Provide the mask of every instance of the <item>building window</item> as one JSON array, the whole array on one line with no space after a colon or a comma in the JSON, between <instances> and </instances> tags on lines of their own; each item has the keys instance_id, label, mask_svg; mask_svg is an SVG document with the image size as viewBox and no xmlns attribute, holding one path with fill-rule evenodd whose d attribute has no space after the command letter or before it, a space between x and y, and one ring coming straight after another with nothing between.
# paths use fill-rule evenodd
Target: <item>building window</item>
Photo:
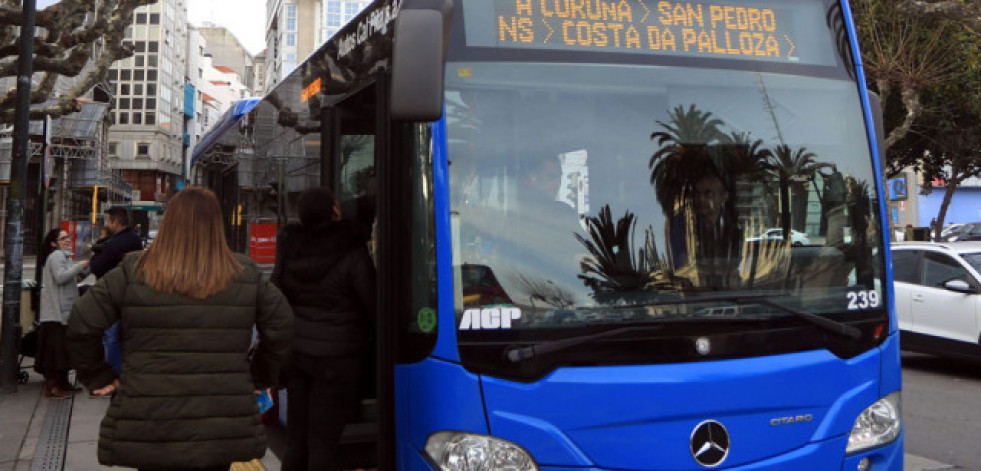
<instances>
[{"instance_id":1,"label":"building window","mask_svg":"<svg viewBox=\"0 0 981 471\"><path fill-rule=\"evenodd\" d=\"M122 95L130 95L130 85L128 84L120 84L120 89L119 94Z\"/></svg>"},{"instance_id":2,"label":"building window","mask_svg":"<svg viewBox=\"0 0 981 471\"><path fill-rule=\"evenodd\" d=\"M136 110L144 109L143 108L143 99L141 98L134 98L132 101L132 108Z\"/></svg>"},{"instance_id":3,"label":"building window","mask_svg":"<svg viewBox=\"0 0 981 471\"><path fill-rule=\"evenodd\" d=\"M118 108L122 110L129 109L130 109L130 99L128 98L120 98L118 101Z\"/></svg>"},{"instance_id":4,"label":"building window","mask_svg":"<svg viewBox=\"0 0 981 471\"><path fill-rule=\"evenodd\" d=\"M150 24L159 24L160 20L160 16L159 13L151 13L149 16L149 20Z\"/></svg>"},{"instance_id":5,"label":"building window","mask_svg":"<svg viewBox=\"0 0 981 471\"><path fill-rule=\"evenodd\" d=\"M141 125L142 123L142 113L138 112L134 112L132 118L132 123L137 125Z\"/></svg>"},{"instance_id":6,"label":"building window","mask_svg":"<svg viewBox=\"0 0 981 471\"><path fill-rule=\"evenodd\" d=\"M286 31L297 31L297 9L296 5L286 5Z\"/></svg>"},{"instance_id":7,"label":"building window","mask_svg":"<svg viewBox=\"0 0 981 471\"><path fill-rule=\"evenodd\" d=\"M145 157L149 156L150 143L137 143L137 156Z\"/></svg>"},{"instance_id":8,"label":"building window","mask_svg":"<svg viewBox=\"0 0 981 471\"><path fill-rule=\"evenodd\" d=\"M285 45L288 46L295 46L296 44L296 34L294 33L288 33L287 35L286 33L286 38Z\"/></svg>"},{"instance_id":9,"label":"building window","mask_svg":"<svg viewBox=\"0 0 981 471\"><path fill-rule=\"evenodd\" d=\"M159 42L157 41L149 41L147 47L148 52L156 53L159 52Z\"/></svg>"},{"instance_id":10,"label":"building window","mask_svg":"<svg viewBox=\"0 0 981 471\"><path fill-rule=\"evenodd\" d=\"M156 109L156 99L154 98L147 98L146 101L146 109L150 110L155 109Z\"/></svg>"},{"instance_id":11,"label":"building window","mask_svg":"<svg viewBox=\"0 0 981 471\"><path fill-rule=\"evenodd\" d=\"M124 125L129 124L129 113L127 112L120 112L118 115L118 120L117 118L118 123Z\"/></svg>"},{"instance_id":12,"label":"building window","mask_svg":"<svg viewBox=\"0 0 981 471\"><path fill-rule=\"evenodd\" d=\"M158 75L157 70L147 70L146 79L149 81L156 81Z\"/></svg>"},{"instance_id":13,"label":"building window","mask_svg":"<svg viewBox=\"0 0 981 471\"><path fill-rule=\"evenodd\" d=\"M145 115L145 124L148 125L154 125L155 123L155 113L149 112L148 111Z\"/></svg>"},{"instance_id":14,"label":"building window","mask_svg":"<svg viewBox=\"0 0 981 471\"><path fill-rule=\"evenodd\" d=\"M155 96L156 94L156 84L152 83L150 83L146 84L146 86L147 91L146 92L147 96Z\"/></svg>"},{"instance_id":15,"label":"building window","mask_svg":"<svg viewBox=\"0 0 981 471\"><path fill-rule=\"evenodd\" d=\"M133 79L136 81L143 81L145 76L145 71L143 70L134 70L133 73Z\"/></svg>"},{"instance_id":16,"label":"building window","mask_svg":"<svg viewBox=\"0 0 981 471\"><path fill-rule=\"evenodd\" d=\"M145 13L137 13L135 16L137 25L138 24L146 24L147 20L147 14Z\"/></svg>"},{"instance_id":17,"label":"building window","mask_svg":"<svg viewBox=\"0 0 981 471\"><path fill-rule=\"evenodd\" d=\"M136 41L134 47L135 52L146 52L146 49L147 45L146 41Z\"/></svg>"},{"instance_id":18,"label":"building window","mask_svg":"<svg viewBox=\"0 0 981 471\"><path fill-rule=\"evenodd\" d=\"M131 70L125 69L127 70L121 70L120 73L120 79L124 81L128 81L131 80Z\"/></svg>"},{"instance_id":19,"label":"building window","mask_svg":"<svg viewBox=\"0 0 981 471\"><path fill-rule=\"evenodd\" d=\"M136 56L135 54L134 60L135 66L139 67L143 67L145 63L145 56L141 54L137 54Z\"/></svg>"},{"instance_id":20,"label":"building window","mask_svg":"<svg viewBox=\"0 0 981 471\"><path fill-rule=\"evenodd\" d=\"M143 84L133 84L133 94L136 95L143 95Z\"/></svg>"},{"instance_id":21,"label":"building window","mask_svg":"<svg viewBox=\"0 0 981 471\"><path fill-rule=\"evenodd\" d=\"M118 156L118 143L116 142L110 142L108 145L108 152L109 156L114 157Z\"/></svg>"}]
</instances>

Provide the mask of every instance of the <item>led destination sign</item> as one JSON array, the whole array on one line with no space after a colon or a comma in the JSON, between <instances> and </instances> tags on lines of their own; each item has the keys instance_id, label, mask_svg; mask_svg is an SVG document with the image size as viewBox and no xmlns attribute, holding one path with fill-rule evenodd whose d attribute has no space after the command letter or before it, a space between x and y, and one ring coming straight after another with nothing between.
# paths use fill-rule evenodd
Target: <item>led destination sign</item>
<instances>
[{"instance_id":1,"label":"led destination sign","mask_svg":"<svg viewBox=\"0 0 981 471\"><path fill-rule=\"evenodd\" d=\"M822 5L816 1L743 2L628 0L468 0L465 4L468 45L504 48L521 48L620 52L713 57L830 65L834 63L834 52Z\"/></svg>"}]
</instances>

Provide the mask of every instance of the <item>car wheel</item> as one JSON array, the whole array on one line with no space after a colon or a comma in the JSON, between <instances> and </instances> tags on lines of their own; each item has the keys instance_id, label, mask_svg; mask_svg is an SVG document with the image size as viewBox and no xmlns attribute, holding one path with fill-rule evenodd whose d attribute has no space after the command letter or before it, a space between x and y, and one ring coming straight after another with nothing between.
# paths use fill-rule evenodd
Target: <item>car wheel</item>
<instances>
[{"instance_id":1,"label":"car wheel","mask_svg":"<svg viewBox=\"0 0 981 471\"><path fill-rule=\"evenodd\" d=\"M799 242L794 242L793 241L792 246L797 247L802 247L803 245L803 243Z\"/></svg>"}]
</instances>

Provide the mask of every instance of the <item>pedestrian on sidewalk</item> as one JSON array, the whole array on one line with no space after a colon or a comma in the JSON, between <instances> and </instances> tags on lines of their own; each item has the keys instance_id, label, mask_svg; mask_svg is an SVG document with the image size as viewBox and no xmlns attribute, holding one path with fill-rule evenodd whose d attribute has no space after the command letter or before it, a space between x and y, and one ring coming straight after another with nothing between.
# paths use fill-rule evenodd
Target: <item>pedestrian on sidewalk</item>
<instances>
[{"instance_id":1,"label":"pedestrian on sidewalk","mask_svg":"<svg viewBox=\"0 0 981 471\"><path fill-rule=\"evenodd\" d=\"M294 311L296 324L292 353L285 367L289 397L287 413L288 441L282 471L333 471L338 469L338 444L345 425L359 409L359 385L375 319L375 270L367 246L368 230L355 221L342 221L340 208L333 193L328 188L318 187L305 190L297 200L300 223L285 226L277 237L277 256L271 280L284 291Z\"/></svg>"},{"instance_id":2,"label":"pedestrian on sidewalk","mask_svg":"<svg viewBox=\"0 0 981 471\"><path fill-rule=\"evenodd\" d=\"M65 337L65 332L72 306L78 296L77 277L88 265L88 261L72 262L71 257L71 239L65 230L53 229L47 233L42 242L42 280L39 310L38 345L34 369L45 377L44 397L53 398L66 398L78 390L68 381L68 373L71 368Z\"/></svg>"},{"instance_id":3,"label":"pedestrian on sidewalk","mask_svg":"<svg viewBox=\"0 0 981 471\"><path fill-rule=\"evenodd\" d=\"M264 456L267 440L257 405L257 393L273 385L288 350L292 332L292 312L283 294L263 277L251 260L228 249L219 204L212 191L193 186L175 194L167 207L155 242L147 251L127 255L121 264L103 277L74 305L68 331L69 350L81 380L95 395L114 395L101 426L97 459L103 465L133 467L143 470L228 470L232 462L245 462ZM103 331L118 321L125 336L120 375L105 360L101 340ZM260 338L249 360L254 325Z\"/></svg>"},{"instance_id":4,"label":"pedestrian on sidewalk","mask_svg":"<svg viewBox=\"0 0 981 471\"><path fill-rule=\"evenodd\" d=\"M101 278L118 265L127 253L142 250L142 242L137 232L130 227L130 213L124 206L110 207L106 212L106 222L104 227L111 236L103 242L98 250L90 260L90 271L97 279ZM118 374L121 367L122 357L122 350L118 323L106 331L103 341L107 359Z\"/></svg>"}]
</instances>

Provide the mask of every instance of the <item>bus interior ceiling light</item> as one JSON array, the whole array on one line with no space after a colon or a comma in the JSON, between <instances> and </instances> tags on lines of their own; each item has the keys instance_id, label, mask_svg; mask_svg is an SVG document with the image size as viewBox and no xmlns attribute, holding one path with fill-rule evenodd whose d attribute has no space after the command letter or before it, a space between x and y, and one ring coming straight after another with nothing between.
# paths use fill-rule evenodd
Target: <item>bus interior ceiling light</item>
<instances>
[{"instance_id":1,"label":"bus interior ceiling light","mask_svg":"<svg viewBox=\"0 0 981 471\"><path fill-rule=\"evenodd\" d=\"M514 443L489 436L458 432L443 431L432 434L427 441L425 448L426 454L442 471L471 471L494 470L525 471L537 471L538 467L528 452Z\"/></svg>"}]
</instances>

